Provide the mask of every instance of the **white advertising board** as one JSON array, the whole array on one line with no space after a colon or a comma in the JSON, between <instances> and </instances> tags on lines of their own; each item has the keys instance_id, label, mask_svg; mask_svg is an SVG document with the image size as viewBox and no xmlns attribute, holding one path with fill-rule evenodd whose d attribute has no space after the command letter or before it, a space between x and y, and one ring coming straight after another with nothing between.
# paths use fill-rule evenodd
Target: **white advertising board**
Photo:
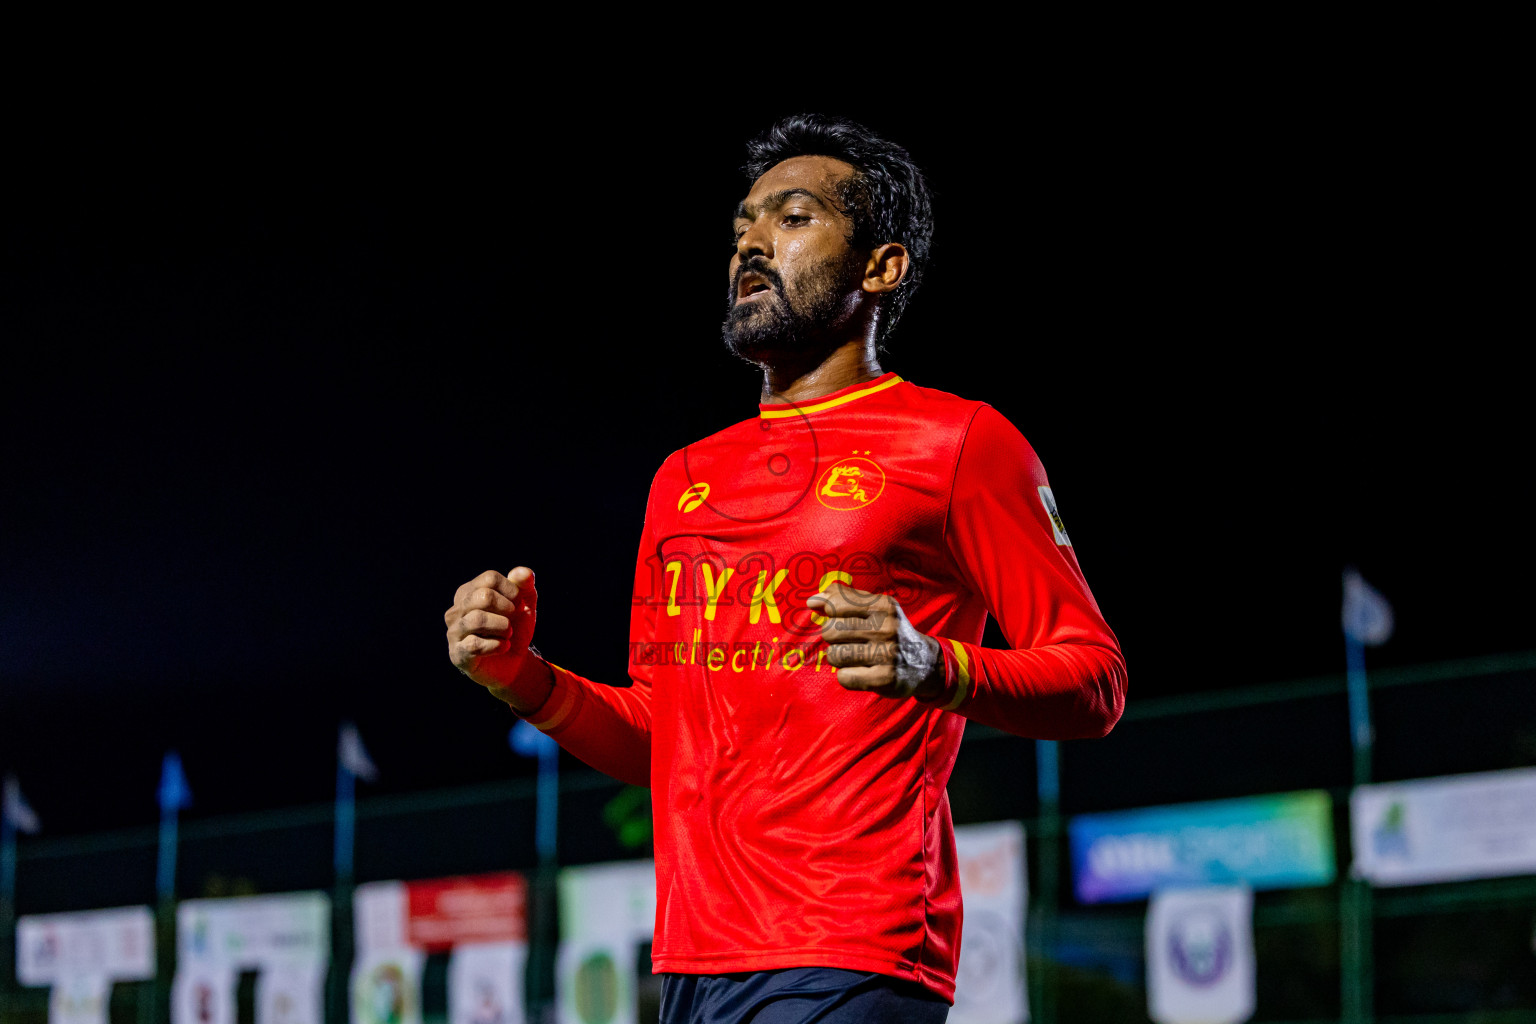
<instances>
[{"instance_id":1,"label":"white advertising board","mask_svg":"<svg viewBox=\"0 0 1536 1024\"><path fill-rule=\"evenodd\" d=\"M1356 787L1350 799L1355 873L1378 886L1420 884L1536 873L1536 769L1520 769Z\"/></svg>"},{"instance_id":2,"label":"white advertising board","mask_svg":"<svg viewBox=\"0 0 1536 1024\"><path fill-rule=\"evenodd\" d=\"M425 955L421 950L400 948L392 950L377 950L360 954L353 968L351 1014L352 1024L421 1024L421 981Z\"/></svg>"},{"instance_id":3,"label":"white advertising board","mask_svg":"<svg viewBox=\"0 0 1536 1024\"><path fill-rule=\"evenodd\" d=\"M236 1024L236 996L237 972L230 964L202 962L182 965L177 970L171 989L171 1020L176 1024Z\"/></svg>"},{"instance_id":4,"label":"white advertising board","mask_svg":"<svg viewBox=\"0 0 1536 1024\"><path fill-rule=\"evenodd\" d=\"M561 920L561 941L557 956L557 1020L562 1024L634 1024L638 1016L637 976L639 947L652 940L656 908L655 863L648 860L562 869L558 879Z\"/></svg>"},{"instance_id":5,"label":"white advertising board","mask_svg":"<svg viewBox=\"0 0 1536 1024\"><path fill-rule=\"evenodd\" d=\"M405 882L399 881L381 881L365 883L356 887L353 894L354 924L354 941L357 951L385 950L406 948L410 945L406 938L409 913Z\"/></svg>"},{"instance_id":6,"label":"white advertising board","mask_svg":"<svg viewBox=\"0 0 1536 1024\"><path fill-rule=\"evenodd\" d=\"M1020 822L1001 822L957 827L955 833L961 880L964 919L954 1005L948 1018L951 1024L1021 1024L1029 1019L1023 941L1027 902L1024 829Z\"/></svg>"},{"instance_id":7,"label":"white advertising board","mask_svg":"<svg viewBox=\"0 0 1536 1024\"><path fill-rule=\"evenodd\" d=\"M422 880L373 882L357 887L353 898L357 956L374 966L370 975L354 974L353 1020L363 1022L378 1018L386 1005L398 1002L404 1013L419 1005L420 967L426 956L449 951L448 1016L452 1024L525 1024L524 974L527 957L527 880L515 871Z\"/></svg>"},{"instance_id":8,"label":"white advertising board","mask_svg":"<svg viewBox=\"0 0 1536 1024\"><path fill-rule=\"evenodd\" d=\"M111 979L101 974L63 976L51 987L49 1003L49 1024L107 1024L111 984Z\"/></svg>"},{"instance_id":9,"label":"white advertising board","mask_svg":"<svg viewBox=\"0 0 1536 1024\"><path fill-rule=\"evenodd\" d=\"M24 986L48 986L66 978L104 977L110 980L147 980L155 977L155 957L153 915L147 906L80 912L23 916L17 919L17 980Z\"/></svg>"},{"instance_id":10,"label":"white advertising board","mask_svg":"<svg viewBox=\"0 0 1536 1024\"><path fill-rule=\"evenodd\" d=\"M1150 897L1146 926L1148 1016L1158 1024L1239 1024L1252 1018L1256 1003L1256 970L1252 931L1252 891L1240 885L1159 890Z\"/></svg>"},{"instance_id":11,"label":"white advertising board","mask_svg":"<svg viewBox=\"0 0 1536 1024\"><path fill-rule=\"evenodd\" d=\"M249 897L187 900L177 905L177 973L173 983L171 1018L174 1024L235 1024L235 987L240 971L257 971L256 1024L320 1024L323 1011L323 988L330 951L330 900L323 892L303 892Z\"/></svg>"},{"instance_id":12,"label":"white advertising board","mask_svg":"<svg viewBox=\"0 0 1536 1024\"><path fill-rule=\"evenodd\" d=\"M527 957L527 945L521 941L461 945L454 947L449 964L448 979L449 1024L524 1024L526 1017L524 1010L523 979Z\"/></svg>"},{"instance_id":13,"label":"white advertising board","mask_svg":"<svg viewBox=\"0 0 1536 1024\"><path fill-rule=\"evenodd\" d=\"M328 896L317 891L251 897L185 900L177 906L177 947L179 965L198 963L227 965L244 970L260 970L280 964L322 964L329 960L330 936L330 904Z\"/></svg>"},{"instance_id":14,"label":"white advertising board","mask_svg":"<svg viewBox=\"0 0 1536 1024\"><path fill-rule=\"evenodd\" d=\"M255 1024L324 1024L324 989L326 970L323 964L280 963L262 970L256 979L255 1002Z\"/></svg>"}]
</instances>

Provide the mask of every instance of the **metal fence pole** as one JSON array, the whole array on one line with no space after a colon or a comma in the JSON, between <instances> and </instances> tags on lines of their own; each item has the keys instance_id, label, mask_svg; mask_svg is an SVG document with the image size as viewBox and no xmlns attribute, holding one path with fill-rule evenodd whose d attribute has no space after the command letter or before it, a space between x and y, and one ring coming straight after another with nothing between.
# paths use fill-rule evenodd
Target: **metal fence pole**
<instances>
[{"instance_id":1,"label":"metal fence pole","mask_svg":"<svg viewBox=\"0 0 1536 1024\"><path fill-rule=\"evenodd\" d=\"M8 1020L13 991L17 987L14 974L16 960L14 945L16 923L15 896L17 857L17 831L11 819L8 808L0 807L0 959L0 1000L0 1021Z\"/></svg>"},{"instance_id":2,"label":"metal fence pole","mask_svg":"<svg viewBox=\"0 0 1536 1024\"><path fill-rule=\"evenodd\" d=\"M1056 992L1059 975L1054 959L1060 871L1058 845L1061 832L1060 805L1060 753L1057 741L1036 740L1039 805L1037 848L1039 891L1030 898L1032 942L1028 945L1036 950L1038 969L1030 974L1029 983L1032 990L1030 1003L1031 1019L1039 1024L1054 1024L1056 1017Z\"/></svg>"},{"instance_id":3,"label":"metal fence pole","mask_svg":"<svg viewBox=\"0 0 1536 1024\"><path fill-rule=\"evenodd\" d=\"M1340 951L1342 1016L1345 1024L1369 1024L1374 1018L1374 998L1372 894L1369 882L1354 876L1352 867L1341 875ZM1363 644L1346 630L1347 689L1349 704L1350 734L1353 756L1353 786L1361 786L1370 782L1373 736Z\"/></svg>"},{"instance_id":4,"label":"metal fence pole","mask_svg":"<svg viewBox=\"0 0 1536 1024\"><path fill-rule=\"evenodd\" d=\"M355 956L355 942L353 922L353 881L349 878L337 878L333 888L331 928L331 957L327 980L327 1019L333 1024L345 1024L349 1019L349 993L351 970Z\"/></svg>"},{"instance_id":5,"label":"metal fence pole","mask_svg":"<svg viewBox=\"0 0 1536 1024\"><path fill-rule=\"evenodd\" d=\"M560 749L554 741L541 733L533 737L538 765L535 834L539 863L534 876L532 915L533 930L528 971L528 1000L534 1015L530 1019L536 1022L554 1018L556 998L556 963L558 852L559 772Z\"/></svg>"}]
</instances>

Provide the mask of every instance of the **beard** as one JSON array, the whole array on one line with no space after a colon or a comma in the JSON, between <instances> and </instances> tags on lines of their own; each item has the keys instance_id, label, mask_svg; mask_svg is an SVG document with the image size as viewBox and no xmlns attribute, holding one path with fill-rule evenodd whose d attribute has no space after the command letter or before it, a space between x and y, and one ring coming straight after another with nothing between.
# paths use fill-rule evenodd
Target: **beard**
<instances>
[{"instance_id":1,"label":"beard","mask_svg":"<svg viewBox=\"0 0 1536 1024\"><path fill-rule=\"evenodd\" d=\"M723 326L723 339L730 352L749 362L759 365L776 357L812 354L822 347L830 331L846 322L855 307L850 275L856 261L832 257L799 271L793 284L787 287L782 277L768 267L763 257L754 257L737 269L728 298L728 311ZM767 295L748 303L736 302L737 282L746 271L755 271L769 280L773 288Z\"/></svg>"}]
</instances>

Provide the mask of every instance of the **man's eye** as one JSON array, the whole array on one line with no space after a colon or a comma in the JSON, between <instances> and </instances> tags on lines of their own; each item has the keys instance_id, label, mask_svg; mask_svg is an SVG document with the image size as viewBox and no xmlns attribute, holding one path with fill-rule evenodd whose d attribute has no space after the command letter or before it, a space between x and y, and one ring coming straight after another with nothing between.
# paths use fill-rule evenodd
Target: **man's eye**
<instances>
[{"instance_id":1,"label":"man's eye","mask_svg":"<svg viewBox=\"0 0 1536 1024\"><path fill-rule=\"evenodd\" d=\"M808 216L796 214L786 214L783 219L786 223L793 224L797 224L809 222L812 219Z\"/></svg>"}]
</instances>

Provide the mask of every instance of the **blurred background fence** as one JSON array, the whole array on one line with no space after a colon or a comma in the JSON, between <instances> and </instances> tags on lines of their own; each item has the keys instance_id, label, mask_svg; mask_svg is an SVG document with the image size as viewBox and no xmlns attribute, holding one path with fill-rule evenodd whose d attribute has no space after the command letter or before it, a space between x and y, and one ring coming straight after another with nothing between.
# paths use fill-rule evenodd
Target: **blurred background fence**
<instances>
[{"instance_id":1,"label":"blurred background fence","mask_svg":"<svg viewBox=\"0 0 1536 1024\"><path fill-rule=\"evenodd\" d=\"M1536 874L1376 889L1360 905L1368 923L1353 956L1344 919L1352 895L1349 799L1354 773L1345 680L1341 675L1256 687L1128 703L1123 721L1104 741L1045 744L969 726L949 790L956 824L1021 820L1027 837L1029 912L1026 945L1030 1002L1037 1022L1146 1021L1145 900L1089 905L1074 898L1068 825L1076 815L1303 790L1324 790L1331 796L1337 877L1333 884L1256 892L1253 906L1258 998L1254 1021L1293 1024L1373 1020L1388 1024L1519 1024L1536 1021ZM1370 682L1376 738L1370 781L1381 782L1536 766L1536 651L1376 672ZM528 778L406 795L364 797L357 804L354 880L412 879L517 870L552 892L535 847L536 780ZM334 806L327 804L183 821L175 888L179 899L320 890L333 894L333 976L345 977L351 961L350 886L337 884L333 859ZM20 838L13 916L156 903L156 827L91 835ZM647 796L564 758L559 789L558 861L561 867L650 857ZM168 1018L168 980L175 963L173 908L161 905L157 925L159 978L113 986L110 1019L141 1024ZM40 1024L48 1018L48 991L16 984L14 927L5 928L0 1007L4 1020ZM532 921L528 993L541 1008L553 992L552 922ZM427 1021L446 1020L446 957L432 956L426 961L421 1008ZM236 996L240 1021L254 1020L252 979L243 976ZM644 997L641 1014L654 1013L654 999ZM339 989L328 1005L339 1014Z\"/></svg>"}]
</instances>

